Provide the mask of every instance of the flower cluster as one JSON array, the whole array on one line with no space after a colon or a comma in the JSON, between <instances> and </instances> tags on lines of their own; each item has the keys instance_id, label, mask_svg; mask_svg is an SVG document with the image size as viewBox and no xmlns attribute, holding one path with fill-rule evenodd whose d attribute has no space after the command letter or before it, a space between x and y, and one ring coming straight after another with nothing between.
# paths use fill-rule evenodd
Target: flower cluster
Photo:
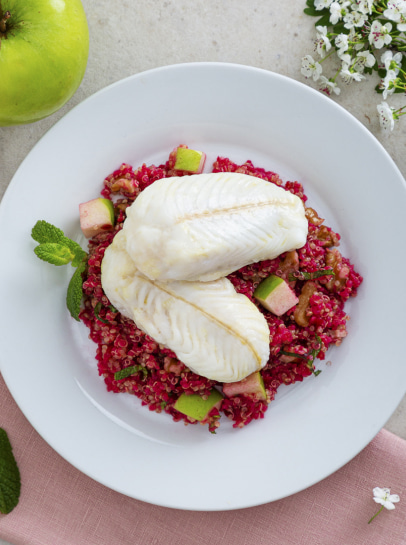
<instances>
[{"instance_id":1,"label":"flower cluster","mask_svg":"<svg viewBox=\"0 0 406 545\"><path fill-rule=\"evenodd\" d=\"M377 107L381 126L386 130L392 130L397 119L406 113L406 105L397 109L390 107L386 101L394 93L405 93L406 87L406 0L307 0L304 13L318 18L316 25L315 51L319 57L316 61L311 54L303 57L301 72L306 78L310 78L319 83L319 89L329 95L333 93L340 94L339 82L347 84L364 80L367 74L371 74L376 71L380 79L375 91L382 94L383 100ZM333 55L338 62L333 76L327 78L323 73L322 63Z\"/></svg>"}]
</instances>

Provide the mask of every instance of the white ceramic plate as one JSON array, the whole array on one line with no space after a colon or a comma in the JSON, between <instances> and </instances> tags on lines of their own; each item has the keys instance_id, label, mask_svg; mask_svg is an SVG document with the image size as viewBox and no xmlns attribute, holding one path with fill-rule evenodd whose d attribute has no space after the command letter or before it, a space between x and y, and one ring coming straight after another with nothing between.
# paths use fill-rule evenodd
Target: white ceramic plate
<instances>
[{"instance_id":1,"label":"white ceramic plate","mask_svg":"<svg viewBox=\"0 0 406 545\"><path fill-rule=\"evenodd\" d=\"M404 272L406 260L402 246L406 237L406 194L404 180L384 149L359 122L329 99L299 83L268 71L228 64L199 63L165 67L128 78L100 91L72 110L47 133L23 162L7 191L0 208L1 255L0 298L1 371L14 398L34 427L57 452L88 476L128 496L164 506L195 510L227 510L257 505L291 495L323 479L354 457L377 433L395 409L405 391L404 338L406 327ZM219 154L240 162L250 159L257 165L280 173L283 178L302 181L312 204L343 237L343 253L352 260L365 279L357 298L347 306L351 316L349 335L342 346L329 352L331 363L317 378L311 377L302 384L280 390L264 419L237 431L224 421L218 434L212 436L205 427L176 424L167 416L148 412L135 397L108 393L96 372L95 345L87 340L87 329L70 318L65 306L66 286L73 269L49 266L35 257L29 231L39 218L61 227L69 237L80 239L78 204L99 195L103 178L123 162L135 165L165 162L170 151L180 143L208 152L208 166Z\"/></svg>"}]
</instances>

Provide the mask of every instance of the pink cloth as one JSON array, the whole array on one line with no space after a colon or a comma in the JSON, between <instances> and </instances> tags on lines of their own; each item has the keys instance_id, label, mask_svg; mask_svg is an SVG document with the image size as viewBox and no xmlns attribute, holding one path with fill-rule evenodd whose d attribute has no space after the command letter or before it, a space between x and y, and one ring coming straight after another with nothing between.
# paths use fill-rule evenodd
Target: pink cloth
<instances>
[{"instance_id":1,"label":"pink cloth","mask_svg":"<svg viewBox=\"0 0 406 545\"><path fill-rule=\"evenodd\" d=\"M159 507L123 496L97 483L74 468L48 446L25 419L9 393L0 375L0 426L7 431L21 472L22 490L19 504L9 515L0 515L0 537L17 545L288 545L406 545L406 442L384 430L355 458L329 478L291 497L258 507L226 512L190 512ZM368 520L380 508L372 499L372 489L377 486L391 488L391 492L401 497L394 511L385 510L369 525Z\"/></svg>"}]
</instances>

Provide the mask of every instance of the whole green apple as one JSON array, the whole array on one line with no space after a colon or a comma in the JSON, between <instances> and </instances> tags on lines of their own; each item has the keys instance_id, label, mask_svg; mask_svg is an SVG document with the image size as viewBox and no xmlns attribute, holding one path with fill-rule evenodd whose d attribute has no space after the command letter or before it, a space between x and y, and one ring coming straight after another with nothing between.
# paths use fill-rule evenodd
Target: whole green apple
<instances>
[{"instance_id":1,"label":"whole green apple","mask_svg":"<svg viewBox=\"0 0 406 545\"><path fill-rule=\"evenodd\" d=\"M89 49L89 32L85 13L80 0L0 0L0 126L24 124L34 122L50 115L63 106L72 96L80 85L86 69Z\"/></svg>"}]
</instances>

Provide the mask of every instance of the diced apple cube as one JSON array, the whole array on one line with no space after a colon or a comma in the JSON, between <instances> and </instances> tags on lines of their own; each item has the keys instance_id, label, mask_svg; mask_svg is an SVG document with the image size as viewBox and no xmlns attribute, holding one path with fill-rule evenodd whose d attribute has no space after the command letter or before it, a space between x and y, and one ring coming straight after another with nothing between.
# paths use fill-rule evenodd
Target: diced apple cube
<instances>
[{"instance_id":1,"label":"diced apple cube","mask_svg":"<svg viewBox=\"0 0 406 545\"><path fill-rule=\"evenodd\" d=\"M199 394L181 394L174 405L174 408L180 412L200 422L204 421L207 417L209 412L215 407L219 409L223 398L222 394L217 389L212 389L208 398L204 400Z\"/></svg>"},{"instance_id":2,"label":"diced apple cube","mask_svg":"<svg viewBox=\"0 0 406 545\"><path fill-rule=\"evenodd\" d=\"M79 207L80 223L81 229L85 237L90 238L98 234L112 229L114 225L114 208L112 203L109 199L101 198L97 198L80 204Z\"/></svg>"},{"instance_id":3,"label":"diced apple cube","mask_svg":"<svg viewBox=\"0 0 406 545\"><path fill-rule=\"evenodd\" d=\"M174 169L192 174L200 174L203 170L206 158L206 154L203 152L194 150L181 146L177 148Z\"/></svg>"},{"instance_id":4,"label":"diced apple cube","mask_svg":"<svg viewBox=\"0 0 406 545\"><path fill-rule=\"evenodd\" d=\"M253 395L258 399L267 400L267 396L263 379L261 374L259 371L253 373L240 381L231 383L223 383L223 393L228 397L232 397L238 395Z\"/></svg>"},{"instance_id":5,"label":"diced apple cube","mask_svg":"<svg viewBox=\"0 0 406 545\"><path fill-rule=\"evenodd\" d=\"M281 316L297 304L299 300L295 293L283 279L275 275L271 275L260 283L254 292L254 297L266 308L276 315Z\"/></svg>"}]
</instances>

